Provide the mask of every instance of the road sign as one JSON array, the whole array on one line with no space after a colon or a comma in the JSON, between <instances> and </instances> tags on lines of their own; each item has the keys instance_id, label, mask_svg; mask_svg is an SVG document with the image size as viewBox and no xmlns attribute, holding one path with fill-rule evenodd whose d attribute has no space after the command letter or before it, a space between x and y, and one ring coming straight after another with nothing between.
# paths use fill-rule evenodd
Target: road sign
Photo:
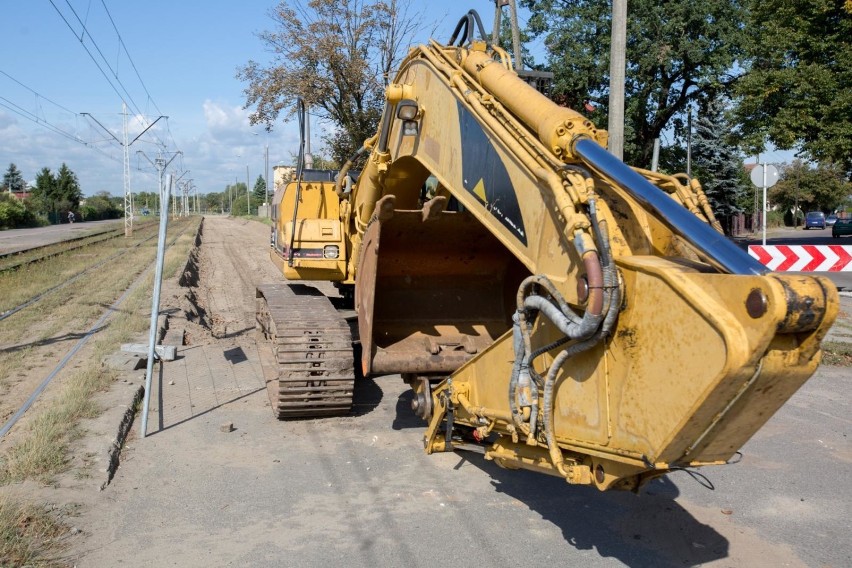
<instances>
[{"instance_id":1,"label":"road sign","mask_svg":"<svg viewBox=\"0 0 852 568\"><path fill-rule=\"evenodd\" d=\"M766 188L773 187L777 182L779 178L779 173L777 168L771 164L758 164L751 170L750 177L751 181L758 187L763 188L765 178ZM766 175L764 179L764 167L766 171Z\"/></svg>"},{"instance_id":2,"label":"road sign","mask_svg":"<svg viewBox=\"0 0 852 568\"><path fill-rule=\"evenodd\" d=\"M749 245L749 254L773 271L816 272L852 272L852 246L836 245Z\"/></svg>"}]
</instances>

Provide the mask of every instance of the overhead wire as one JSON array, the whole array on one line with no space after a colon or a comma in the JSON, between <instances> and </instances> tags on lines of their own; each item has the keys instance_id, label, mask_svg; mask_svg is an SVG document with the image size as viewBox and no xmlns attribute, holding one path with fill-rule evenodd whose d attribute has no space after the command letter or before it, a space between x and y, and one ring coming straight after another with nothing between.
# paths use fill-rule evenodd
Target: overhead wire
<instances>
[{"instance_id":1,"label":"overhead wire","mask_svg":"<svg viewBox=\"0 0 852 568\"><path fill-rule=\"evenodd\" d=\"M0 73L20 86L29 91L33 94L38 98L45 100L57 107L71 114L76 116L77 113L60 104L41 94L10 75L4 71L0 69Z\"/></svg>"},{"instance_id":2,"label":"overhead wire","mask_svg":"<svg viewBox=\"0 0 852 568\"><path fill-rule=\"evenodd\" d=\"M82 27L81 34L79 40L81 44L85 47L84 39L87 34L91 43L97 51L103 61L132 104L128 104L133 110L135 107L135 112L144 117L141 109L135 101L130 93L119 77L117 71L113 69L97 42L89 31L85 22L79 16L69 0L64 0ZM91 53L87 48L87 52L91 55ZM127 103L122 96L123 102ZM50 0L52 5L54 0Z\"/></svg>"},{"instance_id":3,"label":"overhead wire","mask_svg":"<svg viewBox=\"0 0 852 568\"><path fill-rule=\"evenodd\" d=\"M98 152L108 158L121 164L121 161L116 157L111 155L95 145L91 142L86 141L35 115L17 105L4 97L0 96L0 105L24 118L44 127L53 132Z\"/></svg>"},{"instance_id":4,"label":"overhead wire","mask_svg":"<svg viewBox=\"0 0 852 568\"><path fill-rule=\"evenodd\" d=\"M151 103L159 114L163 114L157 105L147 88L127 48L111 14L104 0L100 0L117 36L120 44L124 51L142 87Z\"/></svg>"},{"instance_id":5,"label":"overhead wire","mask_svg":"<svg viewBox=\"0 0 852 568\"><path fill-rule=\"evenodd\" d=\"M65 15L59 8L53 0L49 0L54 9L65 23L68 28L79 42L120 100L129 108L146 128L151 125L141 108L136 102L128 89L106 57L88 27L68 0L64 0L82 28L78 38L77 31ZM117 35L118 40L150 102L160 112L159 108L144 83L120 33L111 14L104 4L107 15ZM109 72L107 72L86 44L85 39L87 35ZM164 148L168 148L168 144L153 133ZM176 141L170 135L172 143L176 146ZM109 73L114 77L115 82L109 77ZM121 88L126 97L121 92L115 83Z\"/></svg>"}]
</instances>

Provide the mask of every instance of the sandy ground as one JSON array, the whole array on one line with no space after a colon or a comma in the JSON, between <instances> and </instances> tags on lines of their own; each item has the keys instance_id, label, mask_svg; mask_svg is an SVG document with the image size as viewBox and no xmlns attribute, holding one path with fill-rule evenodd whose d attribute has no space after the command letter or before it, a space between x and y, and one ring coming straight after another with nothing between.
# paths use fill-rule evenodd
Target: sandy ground
<instances>
[{"instance_id":1,"label":"sandy ground","mask_svg":"<svg viewBox=\"0 0 852 568\"><path fill-rule=\"evenodd\" d=\"M68 561L81 567L134 566L539 566L852 566L852 543L849 538L852 492L848 369L824 367L744 449L740 464L701 471L716 487L712 492L681 471L651 484L640 496L570 486L553 477L501 469L473 454L425 455L421 447L424 424L410 413L410 397L398 375L360 381L356 388L356 412L344 418L280 422L272 418L259 369L264 362L264 346L254 343L254 285L281 278L267 258L269 228L261 224L215 217L206 219L197 273L184 277L193 288L166 287L165 299L176 322L185 319L188 341L178 361L167 364L156 381L148 438L130 438L117 476L103 492L81 476L57 481L53 499L81 502L81 515L72 521L80 533L69 541ZM230 421L234 431L221 430Z\"/></svg>"}]
</instances>

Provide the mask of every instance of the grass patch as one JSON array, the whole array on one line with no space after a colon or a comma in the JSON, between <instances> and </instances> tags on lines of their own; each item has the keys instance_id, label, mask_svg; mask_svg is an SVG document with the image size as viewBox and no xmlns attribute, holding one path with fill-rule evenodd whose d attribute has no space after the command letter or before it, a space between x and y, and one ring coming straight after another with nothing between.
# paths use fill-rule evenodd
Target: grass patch
<instances>
[{"instance_id":1,"label":"grass patch","mask_svg":"<svg viewBox=\"0 0 852 568\"><path fill-rule=\"evenodd\" d=\"M46 568L65 565L54 558L62 547L58 539L66 532L66 527L45 511L44 507L13 502L5 497L0 497L0 566L6 567L21 566Z\"/></svg>"},{"instance_id":2,"label":"grass patch","mask_svg":"<svg viewBox=\"0 0 852 568\"><path fill-rule=\"evenodd\" d=\"M88 363L68 376L58 394L27 422L27 427L15 445L8 450L0 463L0 483L6 484L27 479L34 479L48 484L53 476L66 470L69 462L67 455L72 442L81 435L79 423L82 419L95 417L102 411L93 400L97 392L107 389L117 376L116 371L101 365L100 361L118 349L121 344L130 341L149 328L153 270L129 296L85 350ZM194 241L197 219L166 253L165 265L172 268L172 274L184 265Z\"/></svg>"},{"instance_id":3,"label":"grass patch","mask_svg":"<svg viewBox=\"0 0 852 568\"><path fill-rule=\"evenodd\" d=\"M827 365L848 367L852 365L852 344L829 341L822 342L823 355L822 362Z\"/></svg>"},{"instance_id":4,"label":"grass patch","mask_svg":"<svg viewBox=\"0 0 852 568\"><path fill-rule=\"evenodd\" d=\"M34 478L47 483L51 476L65 469L67 462L67 452L69 444L80 435L78 424L81 419L97 417L101 410L93 400L93 395L109 386L115 379L117 374L114 370L91 363L86 369L76 372L50 406L36 416L30 425L28 435L10 449L3 462L0 472L0 482L5 483L20 481L29 478Z\"/></svg>"}]
</instances>

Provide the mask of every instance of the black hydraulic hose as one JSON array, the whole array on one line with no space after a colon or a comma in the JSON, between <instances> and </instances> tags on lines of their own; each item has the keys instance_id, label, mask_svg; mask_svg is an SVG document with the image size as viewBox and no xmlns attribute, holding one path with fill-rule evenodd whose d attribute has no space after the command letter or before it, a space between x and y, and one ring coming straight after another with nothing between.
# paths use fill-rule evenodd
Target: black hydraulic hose
<instances>
[{"instance_id":1,"label":"black hydraulic hose","mask_svg":"<svg viewBox=\"0 0 852 568\"><path fill-rule=\"evenodd\" d=\"M342 185L344 180L352 166L359 157L369 149L366 141L346 162L339 172L335 182L335 191L337 195L342 197L343 193Z\"/></svg>"},{"instance_id":2,"label":"black hydraulic hose","mask_svg":"<svg viewBox=\"0 0 852 568\"><path fill-rule=\"evenodd\" d=\"M304 165L305 151L305 105L303 100L299 99L297 105L297 118L299 126L300 140L296 176L297 174L297 188L294 203L288 252L288 266L293 267L294 249L297 215L301 193L301 185Z\"/></svg>"},{"instance_id":3,"label":"black hydraulic hose","mask_svg":"<svg viewBox=\"0 0 852 568\"><path fill-rule=\"evenodd\" d=\"M486 34L480 17L476 11L471 8L460 20L454 30L448 45L454 45L457 39L461 40L460 45L464 45L469 43L475 39L475 32L478 29L481 38L486 41L486 45L490 47L490 40ZM459 36L460 31L463 34ZM476 26L474 29L474 22Z\"/></svg>"},{"instance_id":4,"label":"black hydraulic hose","mask_svg":"<svg viewBox=\"0 0 852 568\"><path fill-rule=\"evenodd\" d=\"M655 213L657 218L669 229L683 238L702 253L708 260L728 273L761 275L768 272L767 268L738 247L726 237L699 218L591 139L582 137L574 143L573 150L585 164L607 179L611 180L627 192L647 210Z\"/></svg>"}]
</instances>

